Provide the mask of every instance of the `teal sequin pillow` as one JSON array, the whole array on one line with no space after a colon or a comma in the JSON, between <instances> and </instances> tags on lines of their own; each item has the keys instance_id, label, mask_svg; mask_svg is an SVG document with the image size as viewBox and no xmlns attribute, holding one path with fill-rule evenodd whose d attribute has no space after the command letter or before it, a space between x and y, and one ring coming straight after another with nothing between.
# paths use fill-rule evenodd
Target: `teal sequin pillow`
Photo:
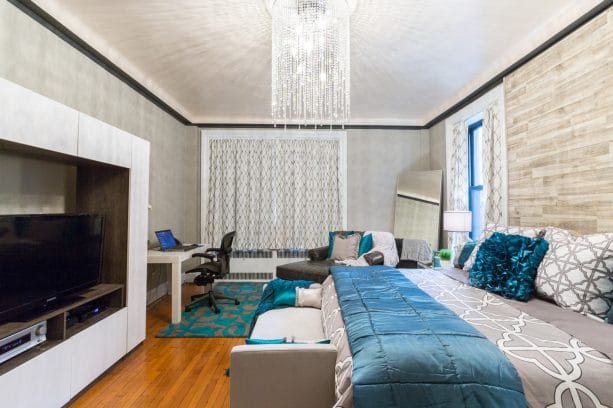
<instances>
[{"instance_id":1,"label":"teal sequin pillow","mask_svg":"<svg viewBox=\"0 0 613 408\"><path fill-rule=\"evenodd\" d=\"M495 232L492 236L485 240L480 247L470 273L469 278L471 285L516 300L526 301L533 297L535 290L535 280L537 269L549 247L549 243L541 237L533 239L518 235L511 235Z\"/></svg>"}]
</instances>

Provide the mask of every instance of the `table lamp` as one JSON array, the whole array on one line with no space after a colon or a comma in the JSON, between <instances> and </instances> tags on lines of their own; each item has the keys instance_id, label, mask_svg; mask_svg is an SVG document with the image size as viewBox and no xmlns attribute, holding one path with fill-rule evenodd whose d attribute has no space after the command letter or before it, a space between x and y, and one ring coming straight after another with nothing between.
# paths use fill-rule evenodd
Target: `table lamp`
<instances>
[{"instance_id":1,"label":"table lamp","mask_svg":"<svg viewBox=\"0 0 613 408\"><path fill-rule=\"evenodd\" d=\"M471 231L472 227L472 213L469 211L444 211L443 216L443 229L448 232L455 233L462 233L461 236L465 239L461 240L458 244L460 246L466 241L466 237L465 233ZM451 248L455 253L456 248Z\"/></svg>"}]
</instances>

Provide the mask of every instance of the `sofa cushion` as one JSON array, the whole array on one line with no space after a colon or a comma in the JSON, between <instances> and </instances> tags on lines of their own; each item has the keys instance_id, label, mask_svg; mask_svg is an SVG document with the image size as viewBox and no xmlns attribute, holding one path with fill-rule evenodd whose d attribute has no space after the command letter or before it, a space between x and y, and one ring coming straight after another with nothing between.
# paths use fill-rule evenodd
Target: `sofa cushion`
<instances>
[{"instance_id":1,"label":"sofa cushion","mask_svg":"<svg viewBox=\"0 0 613 408\"><path fill-rule=\"evenodd\" d=\"M329 267L334 264L334 260L324 260L320 261L302 261L276 266L276 274L278 278L289 280L311 280L320 283L324 281L329 274Z\"/></svg>"},{"instance_id":2,"label":"sofa cushion","mask_svg":"<svg viewBox=\"0 0 613 408\"><path fill-rule=\"evenodd\" d=\"M291 307L287 308L271 310L259 316L255 326L250 337L257 339L267 339L294 338L297 340L304 340L317 341L326 338L323 329L321 310L313 308L300 308Z\"/></svg>"}]
</instances>

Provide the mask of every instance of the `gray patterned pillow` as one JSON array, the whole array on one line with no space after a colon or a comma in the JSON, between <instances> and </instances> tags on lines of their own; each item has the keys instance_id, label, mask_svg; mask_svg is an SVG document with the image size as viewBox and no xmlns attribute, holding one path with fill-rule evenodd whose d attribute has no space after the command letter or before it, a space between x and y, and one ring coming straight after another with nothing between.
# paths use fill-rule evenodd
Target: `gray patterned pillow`
<instances>
[{"instance_id":1,"label":"gray patterned pillow","mask_svg":"<svg viewBox=\"0 0 613 408\"><path fill-rule=\"evenodd\" d=\"M336 235L334 238L334 244L331 259L337 260L354 259L358 259L359 246L361 238L361 234L356 233L348 236Z\"/></svg>"},{"instance_id":2,"label":"gray patterned pillow","mask_svg":"<svg viewBox=\"0 0 613 408\"><path fill-rule=\"evenodd\" d=\"M604 319L613 302L613 234L598 234L582 236L573 236L568 233L564 234L562 230L557 230L557 234L546 237L550 244L550 248L538 269L536 280L536 290L539 297L551 300L560 306L585 314L591 314Z\"/></svg>"}]
</instances>

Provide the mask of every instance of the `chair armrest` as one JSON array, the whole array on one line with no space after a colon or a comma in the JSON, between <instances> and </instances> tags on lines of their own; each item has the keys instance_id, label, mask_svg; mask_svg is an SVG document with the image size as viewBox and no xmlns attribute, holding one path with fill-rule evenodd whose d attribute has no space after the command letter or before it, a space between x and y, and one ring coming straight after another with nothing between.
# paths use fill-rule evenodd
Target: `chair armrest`
<instances>
[{"instance_id":1,"label":"chair armrest","mask_svg":"<svg viewBox=\"0 0 613 408\"><path fill-rule=\"evenodd\" d=\"M214 254L202 253L194 253L196 254L192 254L192 257L206 258L210 260L213 260L218 256Z\"/></svg>"},{"instance_id":2,"label":"chair armrest","mask_svg":"<svg viewBox=\"0 0 613 408\"><path fill-rule=\"evenodd\" d=\"M328 246L324 246L326 247L320 247L312 249L310 249L307 253L309 260L314 261L319 261L327 259L328 251Z\"/></svg>"},{"instance_id":3,"label":"chair armrest","mask_svg":"<svg viewBox=\"0 0 613 408\"><path fill-rule=\"evenodd\" d=\"M297 408L330 407L335 403L335 365L337 352L334 346L317 344L289 344L287 345L247 345L234 347L231 352L230 385L230 408Z\"/></svg>"}]
</instances>

